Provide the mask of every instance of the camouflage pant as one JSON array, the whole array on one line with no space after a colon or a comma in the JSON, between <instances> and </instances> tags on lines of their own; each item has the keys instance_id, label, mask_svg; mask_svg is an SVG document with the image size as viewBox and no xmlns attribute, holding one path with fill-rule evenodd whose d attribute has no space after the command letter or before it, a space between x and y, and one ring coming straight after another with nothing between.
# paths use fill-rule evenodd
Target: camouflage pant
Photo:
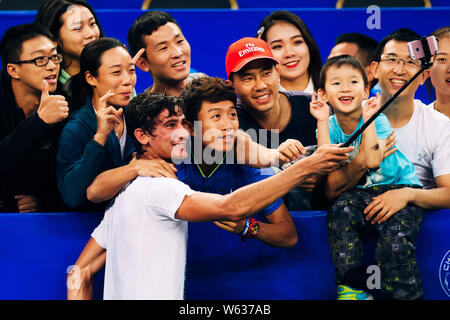
<instances>
[{"instance_id":1,"label":"camouflage pant","mask_svg":"<svg viewBox=\"0 0 450 320\"><path fill-rule=\"evenodd\" d=\"M423 294L419 271L415 257L415 247L414 242L419 230L423 212L421 208L409 205L392 216L384 223L372 225L370 221L366 221L363 212L367 205L371 203L373 197L377 196L389 190L404 187L404 185L388 185L384 186L376 186L366 189L355 188L339 196L333 203L327 215L328 229L331 259L336 270L336 282L367 291L366 280L368 276L363 265L363 248L360 236L370 231L376 231L378 238L377 246L375 252L375 258L381 272L381 287L384 297L397 299L423 299Z\"/></svg>"}]
</instances>

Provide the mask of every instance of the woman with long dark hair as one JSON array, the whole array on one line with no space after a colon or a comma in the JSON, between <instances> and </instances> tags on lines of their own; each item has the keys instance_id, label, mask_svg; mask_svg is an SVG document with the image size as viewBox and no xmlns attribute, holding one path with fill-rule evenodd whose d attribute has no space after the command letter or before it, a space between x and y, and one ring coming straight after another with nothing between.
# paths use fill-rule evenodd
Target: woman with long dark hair
<instances>
[{"instance_id":1,"label":"woman with long dark hair","mask_svg":"<svg viewBox=\"0 0 450 320\"><path fill-rule=\"evenodd\" d=\"M322 65L319 49L307 26L298 16L293 13L288 11L280 10L272 13L264 18L259 27L257 36L267 42L274 56L279 62L279 68L281 89L296 91L302 91L310 93L318 89L319 76Z\"/></svg>"}]
</instances>

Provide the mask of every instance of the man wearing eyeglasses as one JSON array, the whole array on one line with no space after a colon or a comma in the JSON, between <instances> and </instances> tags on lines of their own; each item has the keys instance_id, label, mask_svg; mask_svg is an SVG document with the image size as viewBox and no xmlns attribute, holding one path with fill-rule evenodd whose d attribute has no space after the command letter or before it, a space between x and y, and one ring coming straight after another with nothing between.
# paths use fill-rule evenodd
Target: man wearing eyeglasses
<instances>
[{"instance_id":1,"label":"man wearing eyeglasses","mask_svg":"<svg viewBox=\"0 0 450 320\"><path fill-rule=\"evenodd\" d=\"M398 147L413 163L418 177L424 185L424 189L414 189L405 188L383 194L372 202L365 211L368 216L390 216L411 202L426 209L450 208L450 120L438 112L425 106L420 100L414 99L415 91L426 81L430 71L426 70L404 91L394 101L384 112L395 131ZM383 39L377 49L376 56L376 62L371 63L375 76L379 81L381 89L381 105L385 102L421 69L421 61L411 59L407 45L408 42L420 39L419 35L408 29L399 29Z\"/></svg>"},{"instance_id":2,"label":"man wearing eyeglasses","mask_svg":"<svg viewBox=\"0 0 450 320\"><path fill-rule=\"evenodd\" d=\"M25 24L10 28L4 34L0 44L0 53L2 64L2 68L0 76L0 212L28 212L61 210L56 184L54 162L58 136L63 124L63 120L67 118L69 110L67 102L63 96L49 94L56 90L58 76L62 57L56 50L56 43L51 40L51 35L43 28L32 24Z\"/></svg>"},{"instance_id":3,"label":"man wearing eyeglasses","mask_svg":"<svg viewBox=\"0 0 450 320\"><path fill-rule=\"evenodd\" d=\"M450 122L448 118L414 98L415 93L419 86L423 84L429 75L429 70L426 70L387 107L384 112L395 131L397 141L396 146L413 162L417 176L424 185L424 189L403 188L396 190L389 191L377 197L365 209L366 218L377 222L386 220L410 203L426 209L450 208ZM379 81L381 89L380 104L381 106L421 69L421 61L411 59L407 45L408 42L420 39L419 35L408 29L399 29L384 38L377 47L375 59L371 66L373 74ZM340 181L344 184L356 183L366 171L355 169L355 173L352 177L353 181Z\"/></svg>"}]
</instances>

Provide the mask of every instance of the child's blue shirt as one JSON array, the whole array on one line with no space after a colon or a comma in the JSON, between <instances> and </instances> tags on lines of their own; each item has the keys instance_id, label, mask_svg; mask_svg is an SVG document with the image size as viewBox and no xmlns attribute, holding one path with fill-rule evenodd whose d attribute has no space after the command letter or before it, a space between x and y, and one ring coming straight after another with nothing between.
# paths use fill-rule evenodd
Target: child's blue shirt
<instances>
[{"instance_id":1,"label":"child's blue shirt","mask_svg":"<svg viewBox=\"0 0 450 320\"><path fill-rule=\"evenodd\" d=\"M398 148L397 151L383 160L378 169L370 169L368 173L366 181L364 185L356 186L362 188L366 188L378 185L396 185L401 184L422 186L422 185L416 174L412 163ZM329 117L329 129L330 139L332 144L345 143L351 136L351 135L363 125L363 118L361 117L359 124L353 133L349 135L345 134L340 127L335 114ZM381 114L374 120L377 136L379 140L385 140L391 133L393 131L386 116ZM349 154L349 162L358 154L361 141L361 135L359 135L357 139L350 146L355 146L355 150Z\"/></svg>"}]
</instances>

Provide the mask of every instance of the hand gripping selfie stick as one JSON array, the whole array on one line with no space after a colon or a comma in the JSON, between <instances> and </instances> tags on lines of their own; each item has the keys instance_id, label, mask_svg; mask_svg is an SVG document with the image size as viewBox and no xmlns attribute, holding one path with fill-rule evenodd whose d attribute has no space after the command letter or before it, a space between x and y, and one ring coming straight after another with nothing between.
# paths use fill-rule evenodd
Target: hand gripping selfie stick
<instances>
[{"instance_id":1,"label":"hand gripping selfie stick","mask_svg":"<svg viewBox=\"0 0 450 320\"><path fill-rule=\"evenodd\" d=\"M430 61L432 56L437 50L437 46L434 37L430 37L407 43L410 51L411 57L414 59L420 58L421 62L421 69L407 82L374 114L341 146L344 147L348 147L351 143L355 141L360 134L375 120L377 116L381 114L413 81L424 71L430 68L434 64ZM430 41L432 41L433 48L430 51ZM420 51L419 56L413 51Z\"/></svg>"}]
</instances>

